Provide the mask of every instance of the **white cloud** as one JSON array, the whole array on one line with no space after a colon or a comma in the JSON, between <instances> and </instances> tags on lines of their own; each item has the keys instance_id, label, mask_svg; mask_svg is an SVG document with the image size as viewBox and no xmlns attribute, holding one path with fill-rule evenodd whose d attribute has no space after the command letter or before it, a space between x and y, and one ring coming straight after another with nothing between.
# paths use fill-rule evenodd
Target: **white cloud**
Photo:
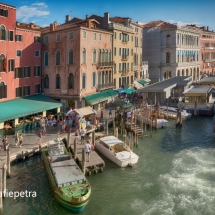
<instances>
[{"instance_id":1,"label":"white cloud","mask_svg":"<svg viewBox=\"0 0 215 215\"><path fill-rule=\"evenodd\" d=\"M34 3L29 6L22 6L17 9L17 19L21 20L23 22L28 22L29 18L42 17L44 18L50 14L50 11L46 9L49 8L47 7L49 6L42 2L36 2L38 3Z\"/></svg>"},{"instance_id":2,"label":"white cloud","mask_svg":"<svg viewBox=\"0 0 215 215\"><path fill-rule=\"evenodd\" d=\"M191 23L179 21L172 20L168 20L167 22L177 24L179 26L189 25L194 24L197 26L202 24L203 23L197 22L191 22Z\"/></svg>"}]
</instances>

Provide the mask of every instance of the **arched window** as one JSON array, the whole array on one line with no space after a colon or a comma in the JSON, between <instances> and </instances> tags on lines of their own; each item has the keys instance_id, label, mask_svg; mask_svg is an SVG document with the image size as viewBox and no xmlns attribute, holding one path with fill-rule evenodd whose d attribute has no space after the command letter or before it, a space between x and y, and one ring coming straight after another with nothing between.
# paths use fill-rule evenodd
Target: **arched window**
<instances>
[{"instance_id":1,"label":"arched window","mask_svg":"<svg viewBox=\"0 0 215 215\"><path fill-rule=\"evenodd\" d=\"M82 89L85 89L86 87L86 75L87 74L83 73L82 78Z\"/></svg>"},{"instance_id":2,"label":"arched window","mask_svg":"<svg viewBox=\"0 0 215 215\"><path fill-rule=\"evenodd\" d=\"M0 99L7 98L7 84L6 86L4 82L0 82Z\"/></svg>"},{"instance_id":3,"label":"arched window","mask_svg":"<svg viewBox=\"0 0 215 215\"><path fill-rule=\"evenodd\" d=\"M105 62L108 62L108 50L106 50L105 53Z\"/></svg>"},{"instance_id":4,"label":"arched window","mask_svg":"<svg viewBox=\"0 0 215 215\"><path fill-rule=\"evenodd\" d=\"M70 73L68 77L68 89L74 89L74 77L72 73Z\"/></svg>"},{"instance_id":5,"label":"arched window","mask_svg":"<svg viewBox=\"0 0 215 215\"><path fill-rule=\"evenodd\" d=\"M169 34L166 36L166 45L170 45L170 38L171 38Z\"/></svg>"},{"instance_id":6,"label":"arched window","mask_svg":"<svg viewBox=\"0 0 215 215\"><path fill-rule=\"evenodd\" d=\"M96 85L96 72L93 72L92 77L92 86L95 87Z\"/></svg>"},{"instance_id":7,"label":"arched window","mask_svg":"<svg viewBox=\"0 0 215 215\"><path fill-rule=\"evenodd\" d=\"M0 27L0 40L6 40L6 30L4 26L2 24Z\"/></svg>"},{"instance_id":8,"label":"arched window","mask_svg":"<svg viewBox=\"0 0 215 215\"><path fill-rule=\"evenodd\" d=\"M105 52L106 51L102 50L102 62L106 61L105 60Z\"/></svg>"},{"instance_id":9,"label":"arched window","mask_svg":"<svg viewBox=\"0 0 215 215\"><path fill-rule=\"evenodd\" d=\"M59 66L60 64L60 51L58 49L56 52L56 65Z\"/></svg>"},{"instance_id":10,"label":"arched window","mask_svg":"<svg viewBox=\"0 0 215 215\"><path fill-rule=\"evenodd\" d=\"M44 53L44 66L48 66L49 62L49 58L48 53L46 50Z\"/></svg>"},{"instance_id":11,"label":"arched window","mask_svg":"<svg viewBox=\"0 0 215 215\"><path fill-rule=\"evenodd\" d=\"M74 57L73 53L73 49L70 49L69 52L69 64L73 64L74 63L73 58Z\"/></svg>"},{"instance_id":12,"label":"arched window","mask_svg":"<svg viewBox=\"0 0 215 215\"><path fill-rule=\"evenodd\" d=\"M7 66L6 63L7 65L6 59L3 53L2 55L1 53L0 58L0 72L2 72L6 71L7 67Z\"/></svg>"},{"instance_id":13,"label":"arched window","mask_svg":"<svg viewBox=\"0 0 215 215\"><path fill-rule=\"evenodd\" d=\"M180 36L181 35L177 34L177 44L180 44Z\"/></svg>"},{"instance_id":14,"label":"arched window","mask_svg":"<svg viewBox=\"0 0 215 215\"><path fill-rule=\"evenodd\" d=\"M112 60L112 53L110 49L109 54L109 62L113 61Z\"/></svg>"},{"instance_id":15,"label":"arched window","mask_svg":"<svg viewBox=\"0 0 215 215\"><path fill-rule=\"evenodd\" d=\"M177 62L180 63L180 51L178 51L178 53L177 60L178 58Z\"/></svg>"},{"instance_id":16,"label":"arched window","mask_svg":"<svg viewBox=\"0 0 215 215\"><path fill-rule=\"evenodd\" d=\"M182 45L184 45L184 35L182 35Z\"/></svg>"},{"instance_id":17,"label":"arched window","mask_svg":"<svg viewBox=\"0 0 215 215\"><path fill-rule=\"evenodd\" d=\"M44 89L49 89L49 78L47 74L46 74L43 80L44 80L43 85Z\"/></svg>"},{"instance_id":18,"label":"arched window","mask_svg":"<svg viewBox=\"0 0 215 215\"><path fill-rule=\"evenodd\" d=\"M177 71L177 76L180 76L180 70Z\"/></svg>"},{"instance_id":19,"label":"arched window","mask_svg":"<svg viewBox=\"0 0 215 215\"><path fill-rule=\"evenodd\" d=\"M82 64L86 64L86 49L84 47L82 50Z\"/></svg>"},{"instance_id":20,"label":"arched window","mask_svg":"<svg viewBox=\"0 0 215 215\"><path fill-rule=\"evenodd\" d=\"M101 72L98 72L98 85L101 84Z\"/></svg>"},{"instance_id":21,"label":"arched window","mask_svg":"<svg viewBox=\"0 0 215 215\"><path fill-rule=\"evenodd\" d=\"M170 63L170 52L167 52L166 55L166 63Z\"/></svg>"},{"instance_id":22,"label":"arched window","mask_svg":"<svg viewBox=\"0 0 215 215\"><path fill-rule=\"evenodd\" d=\"M93 64L96 64L96 50L94 48L93 53Z\"/></svg>"},{"instance_id":23,"label":"arched window","mask_svg":"<svg viewBox=\"0 0 215 215\"><path fill-rule=\"evenodd\" d=\"M99 48L98 61L101 62L102 58L101 50Z\"/></svg>"},{"instance_id":24,"label":"arched window","mask_svg":"<svg viewBox=\"0 0 215 215\"><path fill-rule=\"evenodd\" d=\"M60 75L58 73L56 76L56 89L60 89Z\"/></svg>"}]
</instances>

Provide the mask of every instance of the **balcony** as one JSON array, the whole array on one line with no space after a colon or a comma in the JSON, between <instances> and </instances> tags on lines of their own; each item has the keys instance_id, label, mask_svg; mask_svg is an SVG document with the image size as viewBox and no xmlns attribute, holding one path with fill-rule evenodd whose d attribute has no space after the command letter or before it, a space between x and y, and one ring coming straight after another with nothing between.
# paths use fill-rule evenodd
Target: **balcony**
<instances>
[{"instance_id":1,"label":"balcony","mask_svg":"<svg viewBox=\"0 0 215 215\"><path fill-rule=\"evenodd\" d=\"M122 43L126 44L127 42L128 44L128 40L122 40Z\"/></svg>"},{"instance_id":2,"label":"balcony","mask_svg":"<svg viewBox=\"0 0 215 215\"><path fill-rule=\"evenodd\" d=\"M128 75L130 70L128 69L126 69L122 71L121 75L123 76L127 76Z\"/></svg>"},{"instance_id":3,"label":"balcony","mask_svg":"<svg viewBox=\"0 0 215 215\"><path fill-rule=\"evenodd\" d=\"M138 66L133 66L133 70L136 71L138 70Z\"/></svg>"},{"instance_id":4,"label":"balcony","mask_svg":"<svg viewBox=\"0 0 215 215\"><path fill-rule=\"evenodd\" d=\"M123 61L127 61L129 56L127 55L122 55L121 61L122 60Z\"/></svg>"},{"instance_id":5,"label":"balcony","mask_svg":"<svg viewBox=\"0 0 215 215\"><path fill-rule=\"evenodd\" d=\"M97 90L100 91L106 89L114 88L115 87L114 82L108 82L110 83L98 84L97 86Z\"/></svg>"},{"instance_id":6,"label":"balcony","mask_svg":"<svg viewBox=\"0 0 215 215\"><path fill-rule=\"evenodd\" d=\"M214 62L215 60L215 58L211 59L204 59L205 62Z\"/></svg>"},{"instance_id":7,"label":"balcony","mask_svg":"<svg viewBox=\"0 0 215 215\"><path fill-rule=\"evenodd\" d=\"M215 47L203 47L205 51L206 50L214 50L215 48Z\"/></svg>"},{"instance_id":8,"label":"balcony","mask_svg":"<svg viewBox=\"0 0 215 215\"><path fill-rule=\"evenodd\" d=\"M114 29L120 30L126 32L133 33L133 28L125 26L121 24L113 23L109 23L108 28L109 29L113 30Z\"/></svg>"},{"instance_id":9,"label":"balcony","mask_svg":"<svg viewBox=\"0 0 215 215\"><path fill-rule=\"evenodd\" d=\"M148 66L148 61L143 61L142 64L142 66Z\"/></svg>"},{"instance_id":10,"label":"balcony","mask_svg":"<svg viewBox=\"0 0 215 215\"><path fill-rule=\"evenodd\" d=\"M97 67L113 67L114 65L114 61L111 61L107 62L97 62Z\"/></svg>"}]
</instances>

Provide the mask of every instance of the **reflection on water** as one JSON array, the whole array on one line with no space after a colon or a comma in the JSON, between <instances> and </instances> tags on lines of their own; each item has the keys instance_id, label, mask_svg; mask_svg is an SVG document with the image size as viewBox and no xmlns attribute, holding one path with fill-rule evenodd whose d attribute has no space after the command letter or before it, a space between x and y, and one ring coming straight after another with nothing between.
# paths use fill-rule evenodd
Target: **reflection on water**
<instances>
[{"instance_id":1,"label":"reflection on water","mask_svg":"<svg viewBox=\"0 0 215 215\"><path fill-rule=\"evenodd\" d=\"M114 214L133 215L148 214L146 215L175 214L179 215L190 214L214 214L215 208L215 145L212 118L202 118L192 119L184 123L182 129L176 129L173 120L167 128L158 130L158 132L153 132L153 138L149 136L139 140L139 147L133 150L140 156L138 164L131 168L118 168L115 164L104 158L106 163L106 167L103 174L93 175L88 178L92 187L92 196L88 205L82 215L89 215L93 214L102 215L110 215ZM15 200L10 198L4 199L4 214L18 214L28 215L39 214L43 215L48 214L72 214L71 212L61 207L55 200L52 195L46 174L40 156L36 156L24 162L13 165L11 169L12 177L7 182L8 189L14 191L37 191L37 198L18 198Z\"/></svg>"}]
</instances>

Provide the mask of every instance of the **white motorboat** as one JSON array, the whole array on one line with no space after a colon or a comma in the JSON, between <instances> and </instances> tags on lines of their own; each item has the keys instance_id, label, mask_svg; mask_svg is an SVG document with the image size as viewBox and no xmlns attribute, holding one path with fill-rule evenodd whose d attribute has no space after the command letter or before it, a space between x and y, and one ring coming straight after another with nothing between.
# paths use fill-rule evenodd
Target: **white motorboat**
<instances>
[{"instance_id":1,"label":"white motorboat","mask_svg":"<svg viewBox=\"0 0 215 215\"><path fill-rule=\"evenodd\" d=\"M149 117L147 118L144 114L143 116L140 112L140 110L135 110L134 113L135 117L137 117L137 121L141 122L142 124L142 122L147 124L150 125L152 124L153 127L156 127L156 124L154 120L153 123ZM168 122L166 119L162 119L158 118L157 121L157 128L163 128L167 126Z\"/></svg>"},{"instance_id":2,"label":"white motorboat","mask_svg":"<svg viewBox=\"0 0 215 215\"><path fill-rule=\"evenodd\" d=\"M177 117L177 108L172 107L168 107L168 111L167 109L167 106L160 106L161 111L163 111L165 117L166 116L167 118L167 115L169 119L170 118L176 119ZM191 118L192 114L193 113L189 113L185 110L182 110L181 114L182 120L186 120Z\"/></svg>"},{"instance_id":3,"label":"white motorboat","mask_svg":"<svg viewBox=\"0 0 215 215\"><path fill-rule=\"evenodd\" d=\"M139 156L134 153L120 140L114 136L106 136L97 140L95 144L96 149L105 156L112 161L118 165L118 166L123 167L132 166L132 165L137 163L138 161Z\"/></svg>"}]
</instances>

